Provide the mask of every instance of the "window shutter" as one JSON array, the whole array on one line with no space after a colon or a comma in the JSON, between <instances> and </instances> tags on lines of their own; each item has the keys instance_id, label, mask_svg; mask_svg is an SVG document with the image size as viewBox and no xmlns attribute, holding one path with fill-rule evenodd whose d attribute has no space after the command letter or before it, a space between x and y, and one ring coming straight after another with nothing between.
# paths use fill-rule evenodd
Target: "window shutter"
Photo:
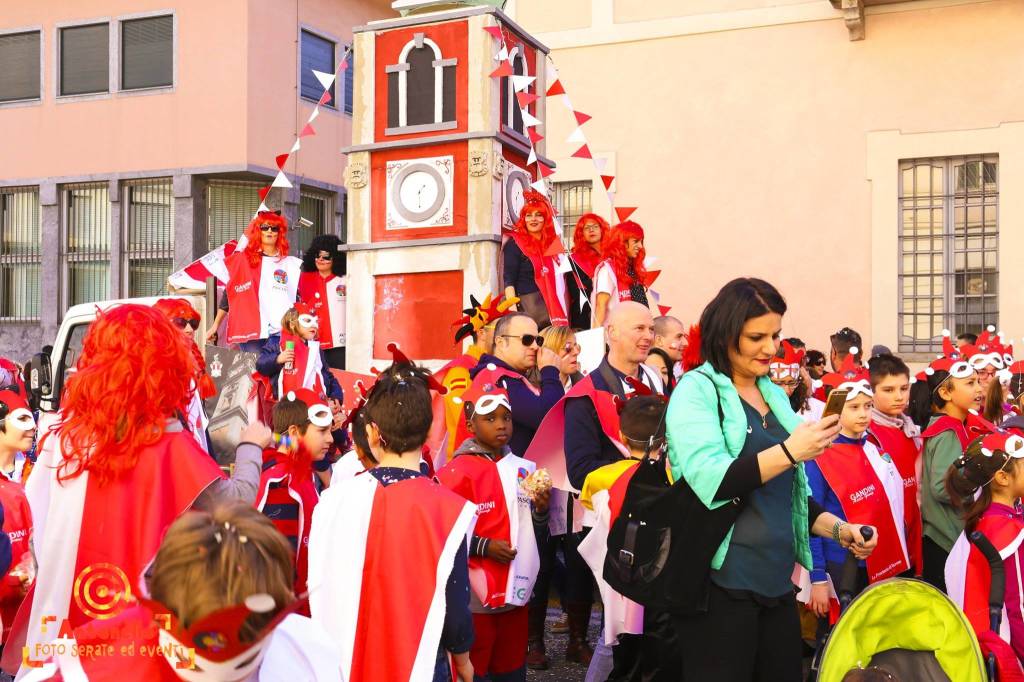
<instances>
[{"instance_id":1,"label":"window shutter","mask_svg":"<svg viewBox=\"0 0 1024 682\"><path fill-rule=\"evenodd\" d=\"M347 58L348 66L344 73L344 112L351 115L353 112L353 102L354 62L355 51L350 51Z\"/></svg>"},{"instance_id":2,"label":"window shutter","mask_svg":"<svg viewBox=\"0 0 1024 682\"><path fill-rule=\"evenodd\" d=\"M109 88L109 28L107 23L94 25L70 27L61 29L60 62L60 95L68 95L101 92L107 92Z\"/></svg>"},{"instance_id":3,"label":"window shutter","mask_svg":"<svg viewBox=\"0 0 1024 682\"><path fill-rule=\"evenodd\" d=\"M0 101L14 101L40 98L40 32L34 31L0 36L0 78Z\"/></svg>"},{"instance_id":4,"label":"window shutter","mask_svg":"<svg viewBox=\"0 0 1024 682\"><path fill-rule=\"evenodd\" d=\"M169 86L173 84L173 16L168 16L139 19L122 22L122 52L121 56L122 70L121 89L133 89Z\"/></svg>"},{"instance_id":5,"label":"window shutter","mask_svg":"<svg viewBox=\"0 0 1024 682\"><path fill-rule=\"evenodd\" d=\"M213 250L231 240L241 237L260 205L258 193L259 183L217 183L211 182L208 191L208 249Z\"/></svg>"},{"instance_id":6,"label":"window shutter","mask_svg":"<svg viewBox=\"0 0 1024 682\"><path fill-rule=\"evenodd\" d=\"M318 101L323 92L323 86L311 71L315 70L326 73L335 73L334 56L335 43L305 31L301 31L301 97ZM333 102L335 94L335 88L333 84L329 90Z\"/></svg>"}]
</instances>

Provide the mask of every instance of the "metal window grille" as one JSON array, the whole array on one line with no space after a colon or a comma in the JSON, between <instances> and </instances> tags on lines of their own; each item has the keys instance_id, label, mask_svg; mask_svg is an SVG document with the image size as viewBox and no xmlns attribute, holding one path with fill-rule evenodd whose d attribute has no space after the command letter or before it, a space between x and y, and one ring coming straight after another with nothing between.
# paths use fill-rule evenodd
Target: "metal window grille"
<instances>
[{"instance_id":1,"label":"metal window grille","mask_svg":"<svg viewBox=\"0 0 1024 682\"><path fill-rule=\"evenodd\" d=\"M988 325L998 326L998 155L907 160L900 163L899 190L900 228L899 305L900 351L934 352L941 349L942 329L950 329L956 335L967 332L978 333Z\"/></svg>"},{"instance_id":2,"label":"metal window grille","mask_svg":"<svg viewBox=\"0 0 1024 682\"><path fill-rule=\"evenodd\" d=\"M169 86L173 84L173 16L160 16L125 21L121 22L121 89L126 90Z\"/></svg>"},{"instance_id":3,"label":"metal window grille","mask_svg":"<svg viewBox=\"0 0 1024 682\"><path fill-rule=\"evenodd\" d=\"M40 264L41 256L39 191L37 187L0 188L0 318L8 320L35 320L39 318L40 295Z\"/></svg>"},{"instance_id":4,"label":"metal window grille","mask_svg":"<svg viewBox=\"0 0 1024 682\"><path fill-rule=\"evenodd\" d=\"M65 308L82 303L109 299L110 283L110 260L111 230L109 188L107 183L66 184L63 189L64 234Z\"/></svg>"},{"instance_id":5,"label":"metal window grille","mask_svg":"<svg viewBox=\"0 0 1024 682\"><path fill-rule=\"evenodd\" d=\"M555 204L562 226L564 240L571 249L576 224L581 216L592 211L591 199L592 187L592 182L588 181L570 182L555 183Z\"/></svg>"},{"instance_id":6,"label":"metal window grille","mask_svg":"<svg viewBox=\"0 0 1024 682\"><path fill-rule=\"evenodd\" d=\"M66 95L105 92L109 91L109 25L105 23L90 25L69 27L60 29L60 95Z\"/></svg>"},{"instance_id":7,"label":"metal window grille","mask_svg":"<svg viewBox=\"0 0 1024 682\"><path fill-rule=\"evenodd\" d=\"M172 271L174 252L174 199L171 178L161 178L131 181L125 184L122 196L126 206L125 217L125 252L128 296L133 297L155 296L165 291L166 280Z\"/></svg>"},{"instance_id":8,"label":"metal window grille","mask_svg":"<svg viewBox=\"0 0 1024 682\"><path fill-rule=\"evenodd\" d=\"M0 71L0 102L39 99L41 86L40 51L41 31L31 31L22 33L8 34L0 36L0 63L3 67Z\"/></svg>"},{"instance_id":9,"label":"metal window grille","mask_svg":"<svg viewBox=\"0 0 1024 682\"><path fill-rule=\"evenodd\" d=\"M313 72L315 70L325 73L334 73L336 68L335 61L335 43L308 31L302 29L301 33L300 56L301 63L300 86L300 97L318 102L324 90L322 85ZM331 96L331 102L328 106L334 106L335 88L333 84L328 90Z\"/></svg>"},{"instance_id":10,"label":"metal window grille","mask_svg":"<svg viewBox=\"0 0 1024 682\"><path fill-rule=\"evenodd\" d=\"M347 114L352 115L353 111L353 91L355 66L354 62L355 56L354 50L349 50L347 60L347 67L344 73L344 96L343 111Z\"/></svg>"},{"instance_id":11,"label":"metal window grille","mask_svg":"<svg viewBox=\"0 0 1024 682\"><path fill-rule=\"evenodd\" d=\"M314 237L325 234L331 234L335 232L333 224L333 198L327 195L315 193L304 190L300 192L299 216L310 221L314 224L307 228L300 225L292 226L296 229L289 232L290 254L298 257L302 256Z\"/></svg>"},{"instance_id":12,"label":"metal window grille","mask_svg":"<svg viewBox=\"0 0 1024 682\"><path fill-rule=\"evenodd\" d=\"M261 183L231 181L210 181L206 191L208 248L213 250L231 240L239 238L259 208L260 202L258 194Z\"/></svg>"}]
</instances>

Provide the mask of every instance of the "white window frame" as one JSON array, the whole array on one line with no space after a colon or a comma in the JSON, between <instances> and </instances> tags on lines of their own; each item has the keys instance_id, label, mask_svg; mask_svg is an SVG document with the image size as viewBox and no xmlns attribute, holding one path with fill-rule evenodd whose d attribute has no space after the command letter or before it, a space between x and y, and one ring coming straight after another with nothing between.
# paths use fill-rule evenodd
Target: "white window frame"
<instances>
[{"instance_id":1,"label":"white window frame","mask_svg":"<svg viewBox=\"0 0 1024 682\"><path fill-rule=\"evenodd\" d=\"M116 20L116 30L117 34L116 47L112 60L113 70L112 79L118 89L111 91L120 96L129 96L155 94L176 91L178 71L178 34L179 28L177 12L173 9L157 10L127 14L118 16ZM121 23L139 19L155 18L169 15L172 19L172 77L170 85L157 86L142 88L122 89L122 81L123 31Z\"/></svg>"},{"instance_id":2,"label":"white window frame","mask_svg":"<svg viewBox=\"0 0 1024 682\"><path fill-rule=\"evenodd\" d=\"M457 65L457 58L444 58L440 47L423 33L415 33L413 39L405 45L400 53L398 63L393 65L387 65L385 69L386 73L398 73L398 127L385 129L386 135L416 132L425 132L452 129L457 127L457 120L443 121L444 103L443 99L444 87L444 68ZM424 46L430 47L436 57L432 62L434 73L434 123L412 125L407 125L407 80L410 66L407 61L409 52L414 48L418 49Z\"/></svg>"},{"instance_id":3,"label":"white window frame","mask_svg":"<svg viewBox=\"0 0 1024 682\"><path fill-rule=\"evenodd\" d=\"M43 98L45 58L45 32L41 24L32 26L20 27L0 30L0 36L25 33L39 32L39 91L38 97L0 102L0 109L9 108L14 108L41 104Z\"/></svg>"}]
</instances>

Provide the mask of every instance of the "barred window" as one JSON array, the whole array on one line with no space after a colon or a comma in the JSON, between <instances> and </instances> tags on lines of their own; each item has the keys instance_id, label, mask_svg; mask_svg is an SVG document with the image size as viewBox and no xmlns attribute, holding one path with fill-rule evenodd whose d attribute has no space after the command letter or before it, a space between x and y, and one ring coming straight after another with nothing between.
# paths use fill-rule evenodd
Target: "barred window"
<instances>
[{"instance_id":1,"label":"barred window","mask_svg":"<svg viewBox=\"0 0 1024 682\"><path fill-rule=\"evenodd\" d=\"M289 237L291 255L301 257L315 236L334 233L333 222L333 198L328 195L302 190L300 194L299 216L313 223L310 227L295 225Z\"/></svg>"},{"instance_id":2,"label":"barred window","mask_svg":"<svg viewBox=\"0 0 1024 682\"><path fill-rule=\"evenodd\" d=\"M300 80L300 94L302 98L318 101L324 90L322 85L313 72L314 70L330 74L335 72L335 43L327 39L306 30L302 30L300 48L301 69ZM333 84L328 90L331 96L331 101L328 106L334 107L335 88Z\"/></svg>"},{"instance_id":3,"label":"barred window","mask_svg":"<svg viewBox=\"0 0 1024 682\"><path fill-rule=\"evenodd\" d=\"M28 32L0 35L0 63L3 67L0 71L0 102L40 99L41 90L40 46L41 31Z\"/></svg>"},{"instance_id":4,"label":"barred window","mask_svg":"<svg viewBox=\"0 0 1024 682\"><path fill-rule=\"evenodd\" d=\"M344 98L343 109L346 114L352 115L353 111L353 102L355 63L354 65L355 55L354 50L350 50L347 57L347 67L343 74L344 82Z\"/></svg>"},{"instance_id":5,"label":"barred window","mask_svg":"<svg viewBox=\"0 0 1024 682\"><path fill-rule=\"evenodd\" d=\"M558 217L562 225L564 239L571 249L576 224L581 216L592 211L591 198L592 184L589 180L579 182L563 182L554 184L555 194L555 207L558 212Z\"/></svg>"},{"instance_id":6,"label":"barred window","mask_svg":"<svg viewBox=\"0 0 1024 682\"><path fill-rule=\"evenodd\" d=\"M0 188L0 317L9 320L34 320L39 318L40 294L40 261L41 257L39 192L37 187Z\"/></svg>"},{"instance_id":7,"label":"barred window","mask_svg":"<svg viewBox=\"0 0 1024 682\"><path fill-rule=\"evenodd\" d=\"M59 87L59 94L63 96L90 93L109 92L109 24L98 24L60 28Z\"/></svg>"},{"instance_id":8,"label":"barred window","mask_svg":"<svg viewBox=\"0 0 1024 682\"><path fill-rule=\"evenodd\" d=\"M154 179L131 181L125 184L122 197L125 202L125 226L126 230L125 249L128 297L156 296L166 290L166 280L172 271L174 252L174 202L171 178Z\"/></svg>"},{"instance_id":9,"label":"barred window","mask_svg":"<svg viewBox=\"0 0 1024 682\"><path fill-rule=\"evenodd\" d=\"M82 303L109 299L110 283L110 254L111 234L109 190L108 183L65 184L63 191L65 262L65 308Z\"/></svg>"},{"instance_id":10,"label":"barred window","mask_svg":"<svg viewBox=\"0 0 1024 682\"><path fill-rule=\"evenodd\" d=\"M121 21L121 89L126 90L169 86L173 84L173 16L162 16Z\"/></svg>"},{"instance_id":11,"label":"barred window","mask_svg":"<svg viewBox=\"0 0 1024 682\"><path fill-rule=\"evenodd\" d=\"M998 156L978 156L907 160L900 163L899 192L900 225L899 230L900 254L899 272L900 306L899 311L900 351L934 352L941 349L942 329L951 329L953 334L978 333L988 325L999 326L998 282Z\"/></svg>"},{"instance_id":12,"label":"barred window","mask_svg":"<svg viewBox=\"0 0 1024 682\"><path fill-rule=\"evenodd\" d=\"M213 250L229 241L240 237L259 208L260 204L258 190L263 185L259 183L235 181L211 181L207 188L207 229L209 250Z\"/></svg>"}]
</instances>

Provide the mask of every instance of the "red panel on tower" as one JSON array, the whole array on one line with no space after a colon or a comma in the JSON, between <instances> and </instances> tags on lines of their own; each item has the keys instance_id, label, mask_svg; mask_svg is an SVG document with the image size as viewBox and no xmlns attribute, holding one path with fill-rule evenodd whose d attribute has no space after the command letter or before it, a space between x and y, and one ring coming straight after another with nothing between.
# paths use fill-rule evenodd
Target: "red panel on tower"
<instances>
[{"instance_id":1,"label":"red panel on tower","mask_svg":"<svg viewBox=\"0 0 1024 682\"><path fill-rule=\"evenodd\" d=\"M390 358L387 343L396 342L407 356L414 361L425 359L453 359L459 350L451 333L424 333L424 330L438 330L438 322L453 319L452 311L462 310L463 302L463 273L459 271L434 272L375 276L375 295L373 337L373 358Z\"/></svg>"}]
</instances>

